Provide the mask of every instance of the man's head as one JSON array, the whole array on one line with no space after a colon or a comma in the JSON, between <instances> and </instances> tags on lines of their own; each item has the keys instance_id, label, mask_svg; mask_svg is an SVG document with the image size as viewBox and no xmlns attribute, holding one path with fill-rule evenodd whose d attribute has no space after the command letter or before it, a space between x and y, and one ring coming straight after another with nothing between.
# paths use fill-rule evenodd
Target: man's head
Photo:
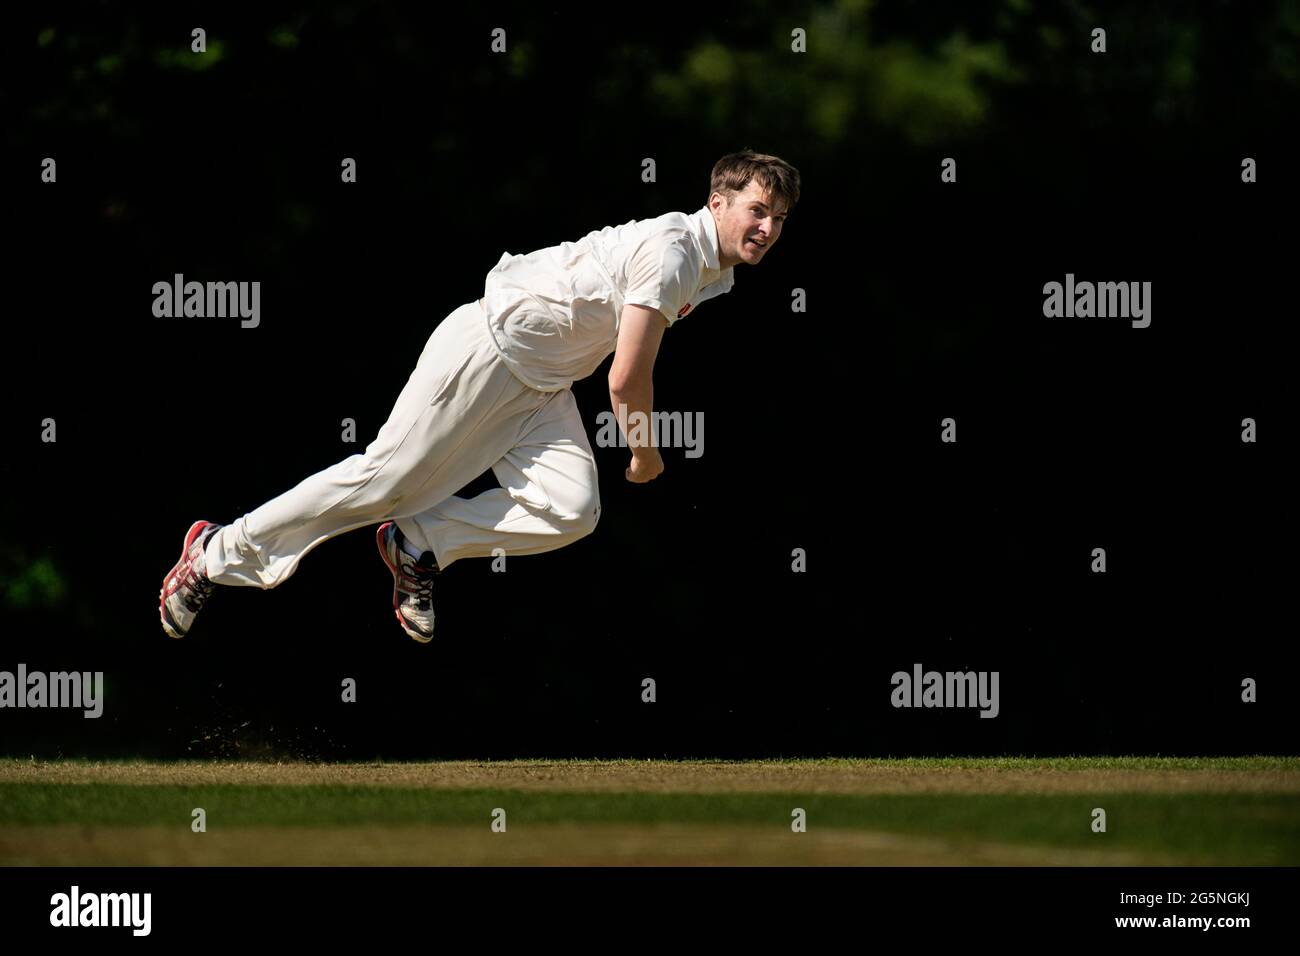
<instances>
[{"instance_id":1,"label":"man's head","mask_svg":"<svg viewBox=\"0 0 1300 956\"><path fill-rule=\"evenodd\" d=\"M798 201L800 190L800 177L797 170L776 156L755 153L747 149L724 157L715 164L711 175L710 194L707 204L711 209L718 229L720 266L724 269L743 263L757 264L780 236L786 217Z\"/></svg>"}]
</instances>

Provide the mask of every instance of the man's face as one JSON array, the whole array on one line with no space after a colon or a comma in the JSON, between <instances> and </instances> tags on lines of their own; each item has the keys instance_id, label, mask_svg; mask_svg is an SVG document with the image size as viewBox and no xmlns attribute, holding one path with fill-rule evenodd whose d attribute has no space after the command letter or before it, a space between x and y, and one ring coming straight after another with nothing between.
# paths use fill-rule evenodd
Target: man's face
<instances>
[{"instance_id":1,"label":"man's face","mask_svg":"<svg viewBox=\"0 0 1300 956\"><path fill-rule=\"evenodd\" d=\"M724 269L743 263L757 264L780 236L786 213L785 208L773 208L771 199L756 180L752 180L743 191L732 196L732 203L728 205L722 193L714 192L709 201L718 227L720 267Z\"/></svg>"}]
</instances>

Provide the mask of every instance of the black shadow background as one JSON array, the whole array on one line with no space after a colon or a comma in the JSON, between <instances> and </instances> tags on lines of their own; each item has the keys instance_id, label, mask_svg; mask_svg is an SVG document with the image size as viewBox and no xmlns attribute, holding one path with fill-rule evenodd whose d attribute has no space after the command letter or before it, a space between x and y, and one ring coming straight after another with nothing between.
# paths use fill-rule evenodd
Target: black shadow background
<instances>
[{"instance_id":1,"label":"black shadow background","mask_svg":"<svg viewBox=\"0 0 1300 956\"><path fill-rule=\"evenodd\" d=\"M14 755L409 757L1219 753L1293 752L1293 408L1292 368L1297 71L1295 4L1173 6L1102 12L1093 5L893 4L858 15L849 6L754 4L715 19L622 24L547 11L331 3L127 12L97 5L17 22L9 41L3 178L10 240L5 325L0 669L106 671L106 715L7 710L0 749ZM170 642L158 628L156 591L191 520L229 521L370 441L439 320L478 295L499 254L551 246L610 224L703 206L713 161L743 146L784 156L803 173L803 199L761 268L738 267L735 288L668 332L655 374L657 408L706 413L704 457L668 450L666 474L648 487L624 482L625 451L598 448L603 515L595 535L548 555L453 565L438 596L439 641L417 647L392 622L389 575L360 531L326 542L277 590L220 589L188 639ZM153 318L151 285L180 272L188 279L262 282L262 324ZM1002 712L892 709L890 675L920 662L928 669L999 670ZM1152 324L1043 318L1042 286L1071 272L1083 281L1152 281ZM1018 80L972 68L955 37L999 48ZM608 402L602 370L574 388L591 433ZM221 59L205 70L184 66L193 25L221 44ZM1087 31L1104 19L1112 52L1089 54ZM789 53L789 29L809 28L809 54ZM490 53L492 27L507 27L510 53ZM358 183L339 183L342 157L358 160ZM958 158L958 183L938 182L945 156ZM1240 182L1242 157L1259 161L1259 183ZM57 158L57 184L39 182L42 157ZM1093 547L1107 549L1107 574L1089 572ZM946 416L957 419L958 443L938 441ZM1258 680L1258 703L1241 703L1244 677ZM340 702L345 677L358 680L358 703ZM792 549L807 549L807 573L791 573ZM1258 443L1239 441L1245 417L1258 422ZM657 183L640 181L642 158L657 160ZM345 417L357 420L356 445L339 441ZM57 420L57 443L40 442L43 418ZM642 678L657 681L657 703L640 701ZM790 312L794 288L806 290L807 313Z\"/></svg>"}]
</instances>

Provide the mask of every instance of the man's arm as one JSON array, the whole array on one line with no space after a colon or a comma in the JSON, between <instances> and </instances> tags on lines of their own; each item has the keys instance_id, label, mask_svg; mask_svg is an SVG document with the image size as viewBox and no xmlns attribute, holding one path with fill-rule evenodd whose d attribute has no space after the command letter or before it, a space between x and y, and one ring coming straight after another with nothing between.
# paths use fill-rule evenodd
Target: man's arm
<instances>
[{"instance_id":1,"label":"man's arm","mask_svg":"<svg viewBox=\"0 0 1300 956\"><path fill-rule=\"evenodd\" d=\"M626 305L621 314L619 331L615 354L608 380L611 403L632 454L632 461L625 474L628 480L638 483L649 481L662 472L664 466L658 449L653 446L652 412L653 408L653 366L668 322L663 314L655 309L639 305ZM637 412L644 414L644 444L635 444L628 432L628 417Z\"/></svg>"}]
</instances>

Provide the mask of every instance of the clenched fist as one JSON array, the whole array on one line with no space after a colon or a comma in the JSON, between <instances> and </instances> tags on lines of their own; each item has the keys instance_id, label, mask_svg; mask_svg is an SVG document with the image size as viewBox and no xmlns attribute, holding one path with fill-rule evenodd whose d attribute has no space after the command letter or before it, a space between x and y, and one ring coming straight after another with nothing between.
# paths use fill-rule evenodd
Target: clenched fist
<instances>
[{"instance_id":1,"label":"clenched fist","mask_svg":"<svg viewBox=\"0 0 1300 956\"><path fill-rule=\"evenodd\" d=\"M625 473L627 480L634 483L645 483L657 477L664 469L664 464L659 451L655 448L647 448L638 455L633 455L631 462Z\"/></svg>"}]
</instances>

